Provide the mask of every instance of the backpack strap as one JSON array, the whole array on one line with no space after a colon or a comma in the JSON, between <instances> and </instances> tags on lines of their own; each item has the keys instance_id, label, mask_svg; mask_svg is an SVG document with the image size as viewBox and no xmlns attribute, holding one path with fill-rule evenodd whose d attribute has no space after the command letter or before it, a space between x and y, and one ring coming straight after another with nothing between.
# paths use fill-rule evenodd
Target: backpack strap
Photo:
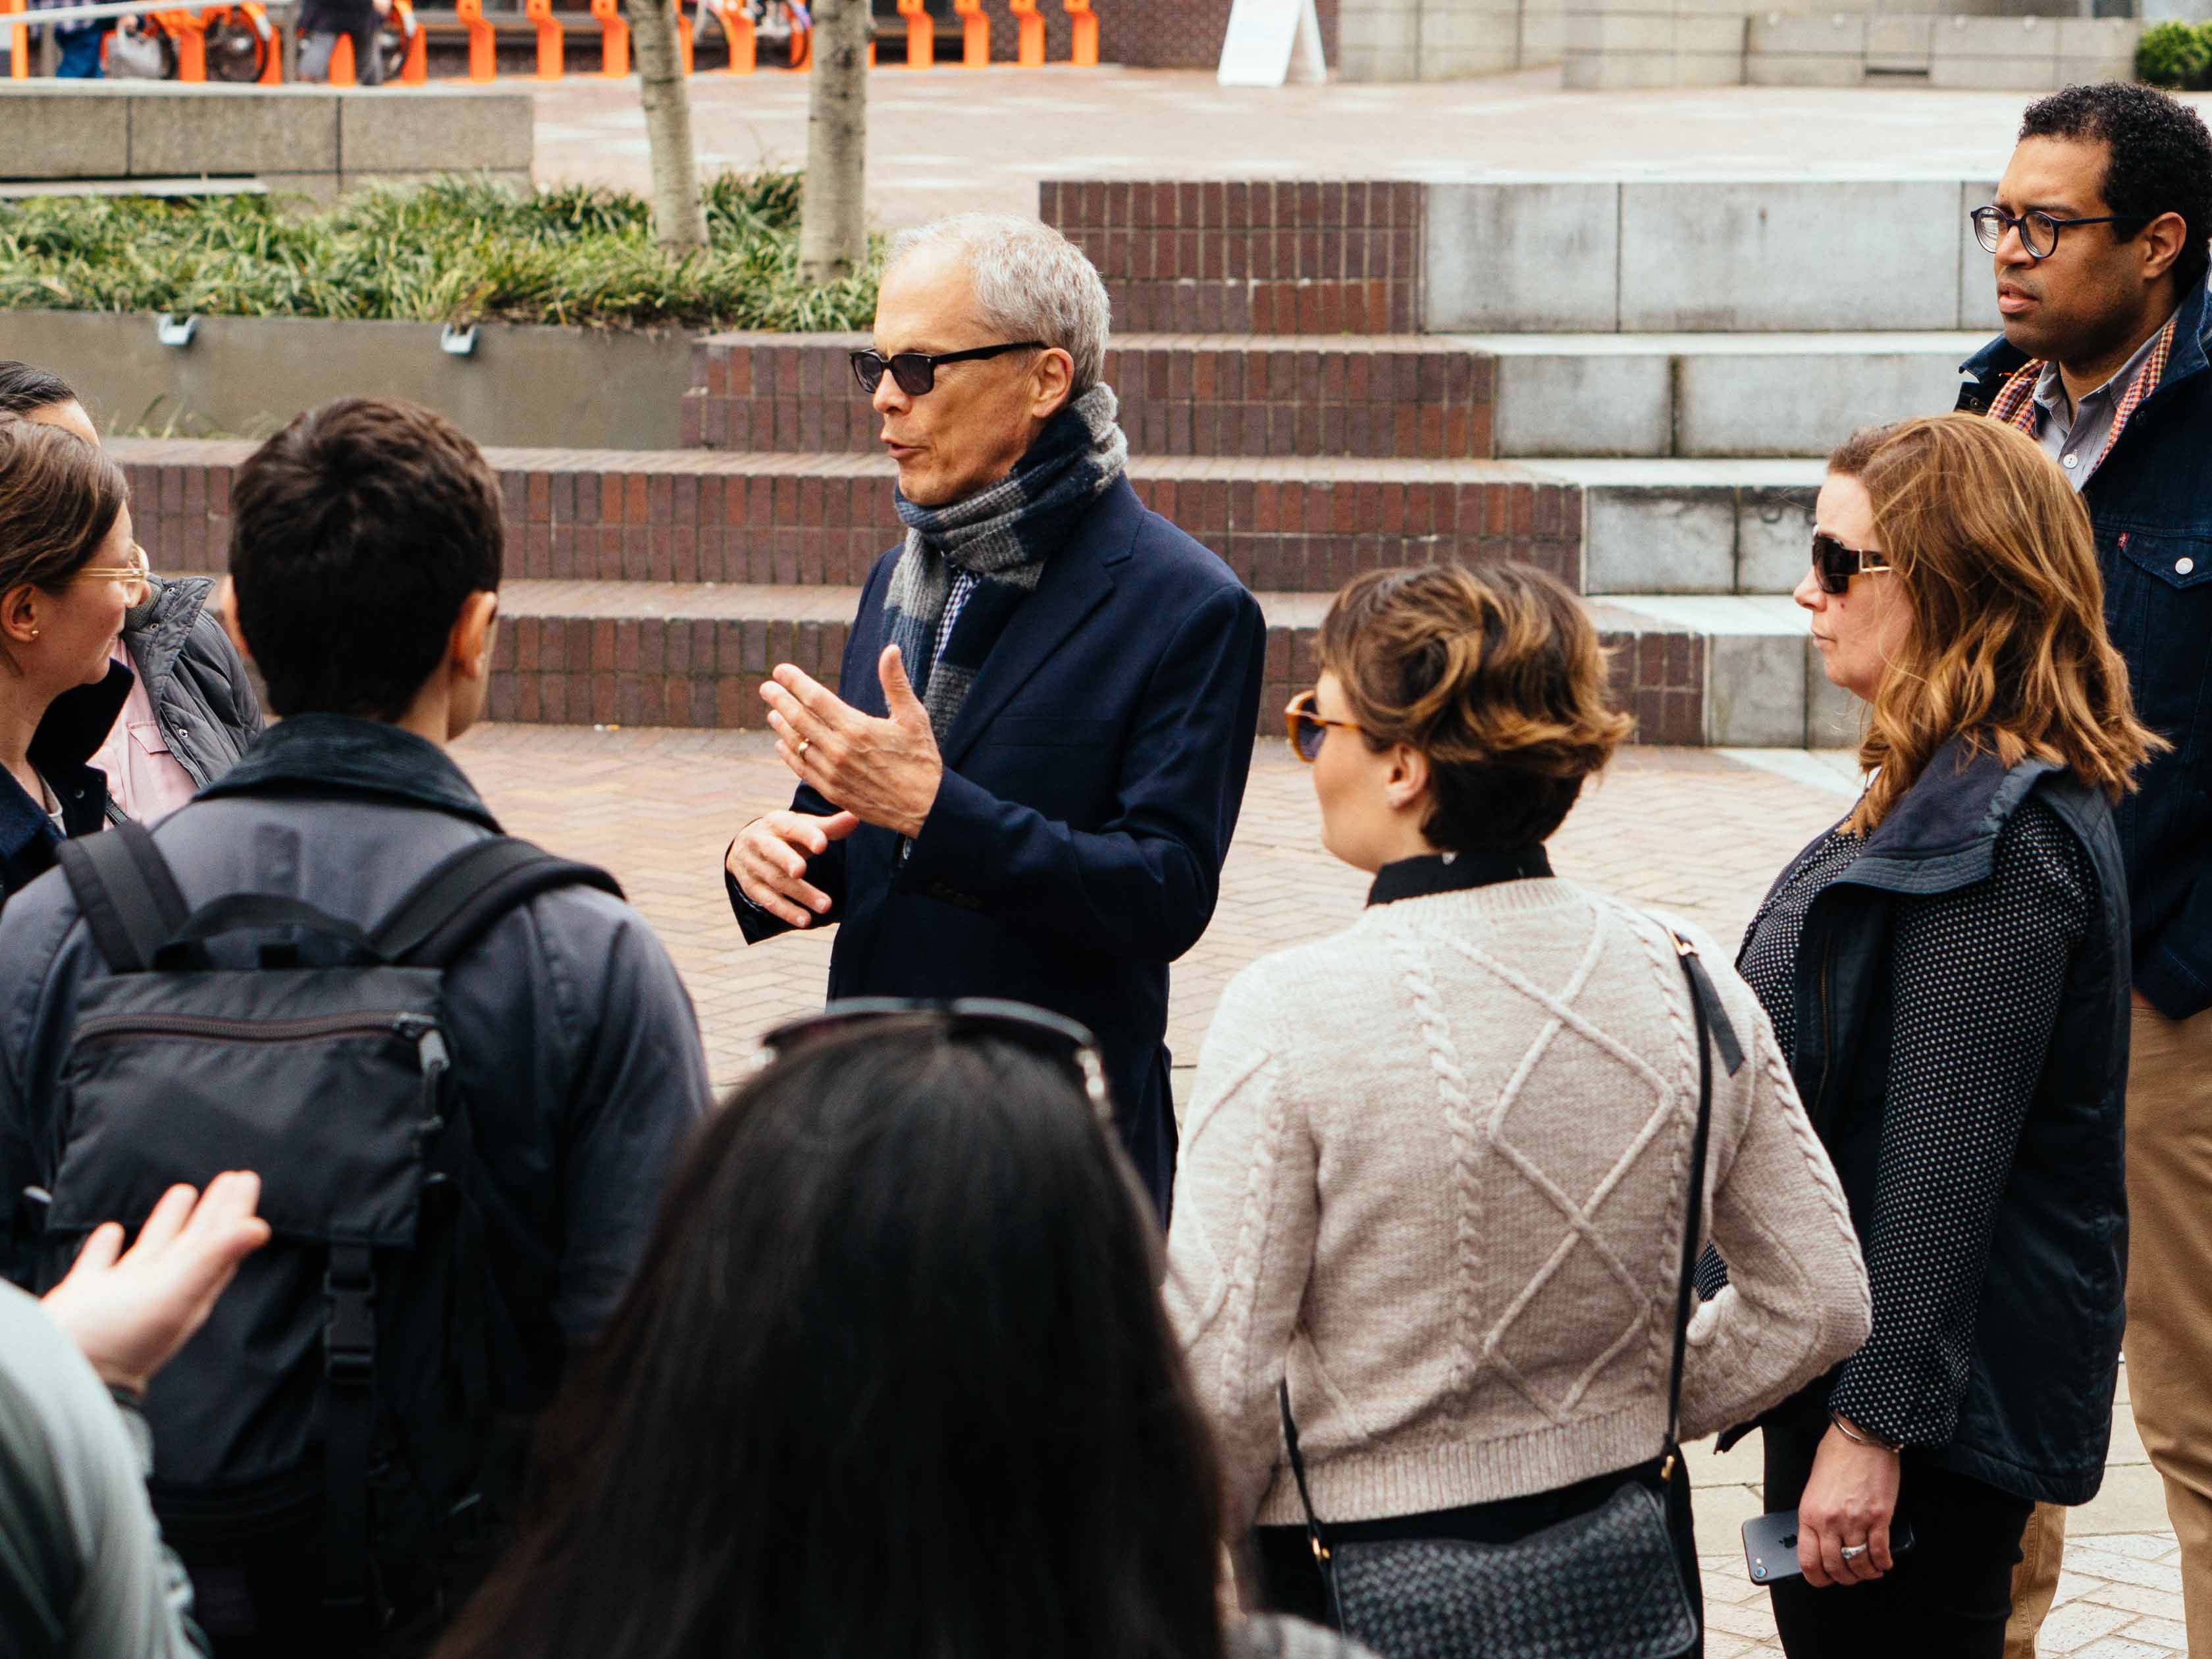
<instances>
[{"instance_id":1,"label":"backpack strap","mask_svg":"<svg viewBox=\"0 0 2212 1659\"><path fill-rule=\"evenodd\" d=\"M518 837L496 836L467 846L436 866L396 907L371 935L379 954L389 962L444 968L474 943L488 927L509 911L546 891L566 886L588 886L622 898L623 891L612 876L595 866L564 860Z\"/></svg>"},{"instance_id":2,"label":"backpack strap","mask_svg":"<svg viewBox=\"0 0 2212 1659\"><path fill-rule=\"evenodd\" d=\"M151 966L157 950L181 927L191 914L170 869L143 823L129 819L91 836L64 840L57 847L57 857L101 955L114 973L142 972Z\"/></svg>"}]
</instances>

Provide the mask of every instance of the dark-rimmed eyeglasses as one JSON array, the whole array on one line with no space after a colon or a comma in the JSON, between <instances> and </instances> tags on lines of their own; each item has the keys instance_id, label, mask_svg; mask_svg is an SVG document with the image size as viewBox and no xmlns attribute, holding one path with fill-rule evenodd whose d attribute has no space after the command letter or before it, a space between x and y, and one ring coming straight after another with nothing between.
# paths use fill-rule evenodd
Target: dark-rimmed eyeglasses
<instances>
[{"instance_id":1,"label":"dark-rimmed eyeglasses","mask_svg":"<svg viewBox=\"0 0 2212 1659\"><path fill-rule=\"evenodd\" d=\"M1310 690L1297 694L1285 708L1286 732L1294 752L1302 761L1310 765L1316 763L1328 730L1334 728L1356 731L1359 729L1353 722L1330 720L1317 714L1316 692Z\"/></svg>"},{"instance_id":2,"label":"dark-rimmed eyeglasses","mask_svg":"<svg viewBox=\"0 0 2212 1659\"><path fill-rule=\"evenodd\" d=\"M909 397L921 397L933 390L937 369L941 366L992 358L1017 350L1045 349L1045 343L1033 340L997 344L941 354L900 353L887 357L871 349L856 349L848 354L855 378L863 391L872 397L887 370L901 391Z\"/></svg>"},{"instance_id":3,"label":"dark-rimmed eyeglasses","mask_svg":"<svg viewBox=\"0 0 2212 1659\"><path fill-rule=\"evenodd\" d=\"M1826 532L1816 532L1812 540L1812 566L1821 591L1833 597L1847 594L1852 576L1888 571L1893 568L1886 555L1874 550L1852 548Z\"/></svg>"},{"instance_id":4,"label":"dark-rimmed eyeglasses","mask_svg":"<svg viewBox=\"0 0 2212 1659\"><path fill-rule=\"evenodd\" d=\"M2006 229L2018 230L2023 250L2033 261L2046 258L2055 253L2060 232L2067 227L2106 223L2146 223L2142 216L2112 215L2064 218L2036 209L2018 216L2011 216L1992 204L1974 209L1969 215L1978 242L1988 252L1997 252Z\"/></svg>"},{"instance_id":5,"label":"dark-rimmed eyeglasses","mask_svg":"<svg viewBox=\"0 0 2212 1659\"><path fill-rule=\"evenodd\" d=\"M831 1002L820 1012L788 1021L769 1030L759 1040L763 1064L827 1035L853 1030L877 1022L933 1017L940 1022L947 1036L986 1036L1012 1041L1071 1066L1101 1124L1111 1127L1112 1109L1101 1054L1091 1030L1078 1022L1029 1005L1007 1000L974 998L946 1000L893 998L851 998Z\"/></svg>"}]
</instances>

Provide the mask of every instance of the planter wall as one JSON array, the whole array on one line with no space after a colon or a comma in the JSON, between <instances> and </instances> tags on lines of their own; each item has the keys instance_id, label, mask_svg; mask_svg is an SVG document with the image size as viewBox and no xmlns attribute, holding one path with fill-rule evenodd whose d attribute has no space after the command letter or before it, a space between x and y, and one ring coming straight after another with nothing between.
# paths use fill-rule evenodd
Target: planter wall
<instances>
[{"instance_id":1,"label":"planter wall","mask_svg":"<svg viewBox=\"0 0 2212 1659\"><path fill-rule=\"evenodd\" d=\"M280 318L201 318L191 344L178 349L158 343L154 316L138 313L0 310L0 356L36 362L70 380L103 428L199 435L266 436L301 410L343 395L404 396L445 413L484 446L672 450L680 445L683 392L690 380L690 336L686 331L603 331L544 326L487 325L478 330L472 356L453 356L441 349L439 325Z\"/></svg>"}]
</instances>

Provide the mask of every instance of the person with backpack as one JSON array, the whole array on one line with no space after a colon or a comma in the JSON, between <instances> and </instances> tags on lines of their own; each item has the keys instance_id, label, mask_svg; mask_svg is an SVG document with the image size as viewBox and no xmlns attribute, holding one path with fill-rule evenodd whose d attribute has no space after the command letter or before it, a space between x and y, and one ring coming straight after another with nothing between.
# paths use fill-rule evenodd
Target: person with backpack
<instances>
[{"instance_id":1,"label":"person with backpack","mask_svg":"<svg viewBox=\"0 0 2212 1659\"><path fill-rule=\"evenodd\" d=\"M236 618L280 720L233 770L151 830L134 821L65 846L62 869L19 893L0 916L0 1185L16 1212L1 1268L32 1290L52 1284L97 1221L137 1222L165 1188L234 1167L258 1170L274 1242L250 1261L198 1339L149 1389L155 1513L194 1577L201 1623L221 1658L422 1652L496 1545L521 1423L550 1395L567 1356L609 1317L639 1259L666 1170L710 1097L690 1002L662 946L604 874L508 839L445 750L483 710L504 545L497 481L472 443L441 416L402 401L346 399L302 416L244 463L233 486L231 562Z\"/></svg>"}]
</instances>

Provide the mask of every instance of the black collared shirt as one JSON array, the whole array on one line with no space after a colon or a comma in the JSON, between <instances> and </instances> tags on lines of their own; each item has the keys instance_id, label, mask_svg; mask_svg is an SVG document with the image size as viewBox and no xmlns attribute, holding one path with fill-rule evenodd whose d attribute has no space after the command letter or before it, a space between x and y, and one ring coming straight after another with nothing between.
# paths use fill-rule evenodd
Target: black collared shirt
<instances>
[{"instance_id":1,"label":"black collared shirt","mask_svg":"<svg viewBox=\"0 0 2212 1659\"><path fill-rule=\"evenodd\" d=\"M1391 862L1376 872L1367 901L1370 906L1480 887L1509 880L1551 878L1553 873L1543 845L1538 844L1506 853L1448 853L1416 857Z\"/></svg>"}]
</instances>

